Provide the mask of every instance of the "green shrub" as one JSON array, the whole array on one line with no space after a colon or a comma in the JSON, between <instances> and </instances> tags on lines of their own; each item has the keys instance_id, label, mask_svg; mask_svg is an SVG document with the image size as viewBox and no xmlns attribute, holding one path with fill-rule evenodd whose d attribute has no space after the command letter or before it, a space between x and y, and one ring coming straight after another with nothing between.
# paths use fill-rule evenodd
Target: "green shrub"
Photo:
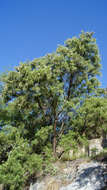
<instances>
[{"instance_id":1,"label":"green shrub","mask_svg":"<svg viewBox=\"0 0 107 190\"><path fill-rule=\"evenodd\" d=\"M6 162L5 159L0 166L0 183L5 184L5 186L9 187L9 190L21 190L24 185L25 185L28 178L34 173L36 174L36 172L42 170L42 163L43 161L41 156L35 153L32 153L32 149L27 141L16 134L16 139L13 145L14 145L11 151L7 152L7 158Z\"/></svg>"}]
</instances>

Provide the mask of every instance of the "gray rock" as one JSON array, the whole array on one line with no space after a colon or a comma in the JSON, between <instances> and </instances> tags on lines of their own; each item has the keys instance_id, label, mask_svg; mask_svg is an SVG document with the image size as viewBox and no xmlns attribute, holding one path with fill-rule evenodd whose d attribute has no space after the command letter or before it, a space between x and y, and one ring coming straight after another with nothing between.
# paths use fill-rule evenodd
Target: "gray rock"
<instances>
[{"instance_id":1,"label":"gray rock","mask_svg":"<svg viewBox=\"0 0 107 190\"><path fill-rule=\"evenodd\" d=\"M30 185L30 189L28 190L44 190L45 189L45 185L42 181L41 183L37 183L33 184Z\"/></svg>"},{"instance_id":2,"label":"gray rock","mask_svg":"<svg viewBox=\"0 0 107 190\"><path fill-rule=\"evenodd\" d=\"M72 183L65 187L61 187L60 190L79 190L77 189L82 190L99 190L104 187L105 187L103 172L103 165L101 163L93 162L89 162L91 163L82 164L78 167L78 171L77 171L75 180Z\"/></svg>"},{"instance_id":3,"label":"gray rock","mask_svg":"<svg viewBox=\"0 0 107 190\"><path fill-rule=\"evenodd\" d=\"M81 162L80 164L80 160L77 160L71 163L69 162L66 168L63 169L58 175L58 176L44 178L41 182L38 182L32 185L31 183L30 188L29 190L68 190L101 190L104 186L106 189L107 171L106 165L99 162L93 162L95 161L87 162ZM65 185L64 183L65 180Z\"/></svg>"}]
</instances>

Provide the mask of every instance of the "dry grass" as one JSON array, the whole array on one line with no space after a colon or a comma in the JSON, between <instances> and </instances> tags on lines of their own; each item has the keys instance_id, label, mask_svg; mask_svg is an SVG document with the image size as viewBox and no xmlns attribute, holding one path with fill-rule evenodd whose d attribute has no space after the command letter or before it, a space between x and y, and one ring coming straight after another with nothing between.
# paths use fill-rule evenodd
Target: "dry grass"
<instances>
[{"instance_id":1,"label":"dry grass","mask_svg":"<svg viewBox=\"0 0 107 190\"><path fill-rule=\"evenodd\" d=\"M51 181L47 186L46 190L59 190L60 186L60 183L56 181Z\"/></svg>"}]
</instances>

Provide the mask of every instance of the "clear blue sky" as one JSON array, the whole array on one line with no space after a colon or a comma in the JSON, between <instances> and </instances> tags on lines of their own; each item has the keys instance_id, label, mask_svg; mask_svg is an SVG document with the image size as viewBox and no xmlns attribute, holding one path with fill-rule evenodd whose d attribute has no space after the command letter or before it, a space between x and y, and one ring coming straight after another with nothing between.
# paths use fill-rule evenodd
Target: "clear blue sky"
<instances>
[{"instance_id":1,"label":"clear blue sky","mask_svg":"<svg viewBox=\"0 0 107 190\"><path fill-rule=\"evenodd\" d=\"M66 39L79 34L81 30L88 31L94 31L100 51L101 56L102 60L101 62L103 67L102 72L103 76L99 79L101 80L103 88L107 86L107 74L106 72L107 68L107 63L106 65L107 59L107 0L0 0L0 72L2 72L13 69L17 65L22 61L31 60L37 57L43 56L47 53L50 53L56 50L58 44L62 44Z\"/></svg>"}]
</instances>

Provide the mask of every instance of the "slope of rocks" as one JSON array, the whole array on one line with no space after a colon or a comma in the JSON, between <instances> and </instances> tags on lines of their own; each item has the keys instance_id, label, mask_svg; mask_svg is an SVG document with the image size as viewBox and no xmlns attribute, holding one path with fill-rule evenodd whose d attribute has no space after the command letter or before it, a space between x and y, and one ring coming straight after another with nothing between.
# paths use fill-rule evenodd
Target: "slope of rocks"
<instances>
[{"instance_id":1,"label":"slope of rocks","mask_svg":"<svg viewBox=\"0 0 107 190\"><path fill-rule=\"evenodd\" d=\"M42 179L42 181L39 181L38 179L37 183L31 185L29 190L107 190L107 163L105 162L91 161L87 161L83 159L77 159L79 160L68 162L66 162L66 167L62 167L61 169L58 165L59 169L59 171L57 175L53 177L48 176Z\"/></svg>"}]
</instances>

